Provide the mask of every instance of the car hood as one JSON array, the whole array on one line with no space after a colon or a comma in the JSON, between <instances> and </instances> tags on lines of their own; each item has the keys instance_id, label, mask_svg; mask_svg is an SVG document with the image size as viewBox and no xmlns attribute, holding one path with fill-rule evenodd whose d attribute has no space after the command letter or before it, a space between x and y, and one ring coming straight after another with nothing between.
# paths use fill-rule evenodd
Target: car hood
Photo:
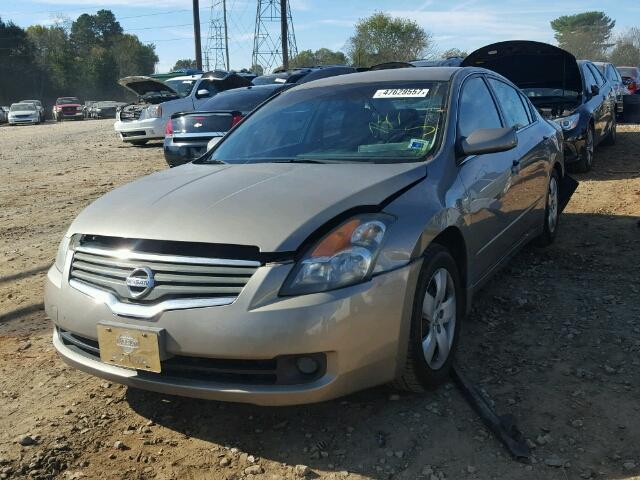
<instances>
[{"instance_id":1,"label":"car hood","mask_svg":"<svg viewBox=\"0 0 640 480\"><path fill-rule=\"evenodd\" d=\"M165 92L171 95L179 95L176 91L162 81L146 76L129 76L118 80L118 83L135 94L141 96L151 92Z\"/></svg>"},{"instance_id":2,"label":"car hood","mask_svg":"<svg viewBox=\"0 0 640 480\"><path fill-rule=\"evenodd\" d=\"M37 110L14 110L7 113L14 115L17 114L21 115L32 114L34 115L37 114Z\"/></svg>"},{"instance_id":3,"label":"car hood","mask_svg":"<svg viewBox=\"0 0 640 480\"><path fill-rule=\"evenodd\" d=\"M478 49L465 58L461 66L472 66L485 68L496 72L510 80L520 88L551 88L579 92L583 90L580 70L576 58L570 53L560 48L545 43L521 40L495 43Z\"/></svg>"},{"instance_id":4,"label":"car hood","mask_svg":"<svg viewBox=\"0 0 640 480\"><path fill-rule=\"evenodd\" d=\"M116 189L95 201L79 215L70 227L69 234L87 234L131 238L229 244L257 246L263 252L284 252L296 250L309 235L328 221L352 208L378 205L390 196L427 175L424 164L411 163L395 164L327 164L321 165L269 163L239 165L208 165L190 164L153 174Z\"/></svg>"}]
</instances>

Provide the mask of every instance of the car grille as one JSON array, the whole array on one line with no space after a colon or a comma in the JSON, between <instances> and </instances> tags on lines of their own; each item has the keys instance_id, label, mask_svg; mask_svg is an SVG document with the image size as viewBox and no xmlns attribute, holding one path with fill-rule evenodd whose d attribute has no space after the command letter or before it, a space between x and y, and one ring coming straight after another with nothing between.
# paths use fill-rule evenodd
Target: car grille
<instances>
[{"instance_id":1,"label":"car grille","mask_svg":"<svg viewBox=\"0 0 640 480\"><path fill-rule=\"evenodd\" d=\"M327 360L325 353L314 353L299 356L293 355L285 355L270 359L223 359L183 356L174 356L161 362L161 373L138 371L138 377L153 380L158 380L164 378L172 378L187 379L205 382L214 382L238 384L263 385L291 385L308 383L318 379L326 373ZM56 327L62 341L66 346L83 355L94 360L100 360L100 349L97 341L79 335ZM296 360L301 356L308 357L314 359L318 366L317 371L307 374L301 373L296 367Z\"/></svg>"},{"instance_id":2,"label":"car grille","mask_svg":"<svg viewBox=\"0 0 640 480\"><path fill-rule=\"evenodd\" d=\"M206 257L196 257L127 251L78 245L75 249L68 278L112 293L121 301L132 303L147 304L170 299L201 298L215 298L222 297L234 300L239 294L260 265L259 261L245 260L221 259ZM153 282L151 286L134 285L133 280L141 275L145 279L152 278Z\"/></svg>"}]
</instances>

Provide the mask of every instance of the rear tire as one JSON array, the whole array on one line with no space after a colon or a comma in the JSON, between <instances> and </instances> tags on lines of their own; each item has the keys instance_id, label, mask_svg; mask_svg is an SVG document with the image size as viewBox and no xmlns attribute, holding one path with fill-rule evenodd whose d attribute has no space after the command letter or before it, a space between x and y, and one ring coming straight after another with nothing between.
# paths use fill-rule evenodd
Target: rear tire
<instances>
[{"instance_id":1,"label":"rear tire","mask_svg":"<svg viewBox=\"0 0 640 480\"><path fill-rule=\"evenodd\" d=\"M425 251L423 264L417 284L407 350L407 356L404 372L392 383L395 388L415 392L422 392L434 388L448 380L459 337L461 324L464 317L464 308L463 291L456 262L447 249L437 244L432 244Z\"/></svg>"},{"instance_id":2,"label":"rear tire","mask_svg":"<svg viewBox=\"0 0 640 480\"><path fill-rule=\"evenodd\" d=\"M614 116L612 127L609 133L602 142L602 145L607 146L611 146L615 145L616 141L617 133L617 121Z\"/></svg>"},{"instance_id":3,"label":"rear tire","mask_svg":"<svg viewBox=\"0 0 640 480\"><path fill-rule=\"evenodd\" d=\"M134 140L136 141L131 141L131 144L135 146L141 146L145 145L148 141L149 140Z\"/></svg>"},{"instance_id":4,"label":"rear tire","mask_svg":"<svg viewBox=\"0 0 640 480\"><path fill-rule=\"evenodd\" d=\"M585 145L583 149L580 153L579 160L575 163L571 165L573 171L580 173L585 173L590 171L592 167L594 154L595 145L594 136L594 130L592 126L589 126L586 136Z\"/></svg>"},{"instance_id":5,"label":"rear tire","mask_svg":"<svg viewBox=\"0 0 640 480\"><path fill-rule=\"evenodd\" d=\"M536 245L541 247L545 247L553 243L557 234L560 215L559 206L559 197L560 180L558 172L554 168L550 174L544 219L543 232L535 241Z\"/></svg>"}]
</instances>

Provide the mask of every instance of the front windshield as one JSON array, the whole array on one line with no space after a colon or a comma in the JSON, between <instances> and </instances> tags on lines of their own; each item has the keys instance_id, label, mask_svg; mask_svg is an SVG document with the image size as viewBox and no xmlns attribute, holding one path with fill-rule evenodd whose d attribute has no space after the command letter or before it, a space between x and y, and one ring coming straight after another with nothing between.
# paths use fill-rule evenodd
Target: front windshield
<instances>
[{"instance_id":1,"label":"front windshield","mask_svg":"<svg viewBox=\"0 0 640 480\"><path fill-rule=\"evenodd\" d=\"M250 116L211 153L203 162L247 163L272 162L359 162L384 163L420 161L438 148L442 126L446 114L444 106L449 82L430 81L418 82L397 81L361 84L334 85L289 91L269 102Z\"/></svg>"},{"instance_id":2,"label":"front windshield","mask_svg":"<svg viewBox=\"0 0 640 480\"><path fill-rule=\"evenodd\" d=\"M166 80L164 83L174 90L181 97L185 97L189 95L195 84L197 80L181 80L174 79L170 80Z\"/></svg>"},{"instance_id":3,"label":"front windshield","mask_svg":"<svg viewBox=\"0 0 640 480\"><path fill-rule=\"evenodd\" d=\"M14 112L17 111L35 111L35 107L33 104L29 103L17 103L19 104L14 104L10 106L10 111Z\"/></svg>"},{"instance_id":4,"label":"front windshield","mask_svg":"<svg viewBox=\"0 0 640 480\"><path fill-rule=\"evenodd\" d=\"M57 104L78 104L80 103L78 99L74 97L69 97L65 98L61 98L56 101Z\"/></svg>"}]
</instances>

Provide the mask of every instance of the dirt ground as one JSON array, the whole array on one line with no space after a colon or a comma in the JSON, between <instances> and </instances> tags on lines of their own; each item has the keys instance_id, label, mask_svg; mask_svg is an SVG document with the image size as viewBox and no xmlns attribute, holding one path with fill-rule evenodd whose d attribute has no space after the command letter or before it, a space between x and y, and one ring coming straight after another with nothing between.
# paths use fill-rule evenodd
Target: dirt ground
<instances>
[{"instance_id":1,"label":"dirt ground","mask_svg":"<svg viewBox=\"0 0 640 480\"><path fill-rule=\"evenodd\" d=\"M562 218L557 243L544 250L528 247L478 296L465 328L458 362L502 414L512 413L533 447L534 457L530 466L515 462L487 431L452 383L424 396L395 393L384 386L324 404L286 408L268 408L176 398L124 388L65 367L51 347L50 324L42 310L43 280L64 230L78 212L96 197L127 181L165 167L159 145L138 148L125 146L116 138L109 120L0 128L0 478L211 479L347 478L352 479L638 479L640 472L640 126L620 126L617 146L598 149L593 172L576 176L581 184Z\"/></svg>"}]
</instances>

